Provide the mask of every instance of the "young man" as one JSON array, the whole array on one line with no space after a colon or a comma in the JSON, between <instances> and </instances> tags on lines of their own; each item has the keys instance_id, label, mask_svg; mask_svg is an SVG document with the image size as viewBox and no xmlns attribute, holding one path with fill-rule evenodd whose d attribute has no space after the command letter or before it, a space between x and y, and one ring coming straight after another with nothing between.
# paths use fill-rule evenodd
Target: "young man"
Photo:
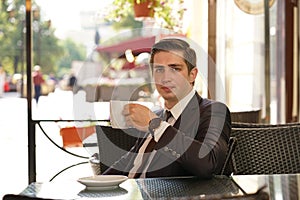
<instances>
[{"instance_id":1,"label":"young man","mask_svg":"<svg viewBox=\"0 0 300 200\"><path fill-rule=\"evenodd\" d=\"M138 104L127 104L124 108L123 112L127 124L143 132L145 136L138 139L136 145L125 155L102 174L119 174L126 175L130 178L149 177L180 176L197 176L201 178L210 178L214 174L219 174L225 160L228 142L231 130L231 124L230 113L227 107L222 103L202 98L198 94L193 88L194 82L198 72L196 65L196 53L183 39L164 39L155 44L152 48L150 61L153 77L157 91L163 97L165 104L165 109L155 113L150 110L146 107ZM168 120L166 117L168 111L171 111L171 116Z\"/></svg>"}]
</instances>

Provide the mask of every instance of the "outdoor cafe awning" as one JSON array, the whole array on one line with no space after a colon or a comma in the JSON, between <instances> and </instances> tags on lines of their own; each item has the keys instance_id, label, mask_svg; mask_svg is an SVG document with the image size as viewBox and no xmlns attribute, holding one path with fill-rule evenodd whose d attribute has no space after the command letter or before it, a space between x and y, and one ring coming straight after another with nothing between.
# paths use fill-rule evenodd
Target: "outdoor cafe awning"
<instances>
[{"instance_id":1,"label":"outdoor cafe awning","mask_svg":"<svg viewBox=\"0 0 300 200\"><path fill-rule=\"evenodd\" d=\"M138 55L140 53L146 52L150 52L151 50L151 48L155 42L155 36L150 36L152 37L142 37L130 40L124 41L124 42L113 45L107 46L100 46L96 48L96 52L97 51L101 53L118 53L121 55L123 55L127 49L131 49L131 50L134 55Z\"/></svg>"}]
</instances>

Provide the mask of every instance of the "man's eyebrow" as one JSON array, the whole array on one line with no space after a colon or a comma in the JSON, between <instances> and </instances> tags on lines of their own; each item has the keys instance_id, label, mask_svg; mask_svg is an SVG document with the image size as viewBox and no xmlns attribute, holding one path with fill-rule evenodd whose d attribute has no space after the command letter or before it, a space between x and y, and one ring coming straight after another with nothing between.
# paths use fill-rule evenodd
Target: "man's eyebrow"
<instances>
[{"instance_id":1,"label":"man's eyebrow","mask_svg":"<svg viewBox=\"0 0 300 200\"><path fill-rule=\"evenodd\" d=\"M171 67L181 67L184 65L177 63L179 64L175 63L172 63L174 64L169 64L166 66ZM158 68L159 67L165 67L165 65L158 64L154 64L154 67Z\"/></svg>"},{"instance_id":2,"label":"man's eyebrow","mask_svg":"<svg viewBox=\"0 0 300 200\"><path fill-rule=\"evenodd\" d=\"M173 64L168 64L169 67L179 67L177 66L181 67L184 65L175 63Z\"/></svg>"},{"instance_id":3,"label":"man's eyebrow","mask_svg":"<svg viewBox=\"0 0 300 200\"><path fill-rule=\"evenodd\" d=\"M160 67L164 67L164 65L156 64L153 66L157 68Z\"/></svg>"}]
</instances>

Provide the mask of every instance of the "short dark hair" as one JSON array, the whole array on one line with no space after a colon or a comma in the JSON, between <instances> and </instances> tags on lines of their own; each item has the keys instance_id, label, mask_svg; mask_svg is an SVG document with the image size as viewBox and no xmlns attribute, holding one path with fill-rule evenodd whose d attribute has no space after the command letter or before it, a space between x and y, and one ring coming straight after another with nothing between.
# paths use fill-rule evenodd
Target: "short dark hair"
<instances>
[{"instance_id":1,"label":"short dark hair","mask_svg":"<svg viewBox=\"0 0 300 200\"><path fill-rule=\"evenodd\" d=\"M188 68L188 72L190 72L194 67L195 69L196 65L197 59L195 50L190 47L189 43L181 39L173 38L167 38L161 40L155 44L153 46L151 50L150 61L150 65L152 69L153 67L154 57L156 53L162 52L163 51L167 52L174 51L178 51L183 53L183 58Z\"/></svg>"}]
</instances>

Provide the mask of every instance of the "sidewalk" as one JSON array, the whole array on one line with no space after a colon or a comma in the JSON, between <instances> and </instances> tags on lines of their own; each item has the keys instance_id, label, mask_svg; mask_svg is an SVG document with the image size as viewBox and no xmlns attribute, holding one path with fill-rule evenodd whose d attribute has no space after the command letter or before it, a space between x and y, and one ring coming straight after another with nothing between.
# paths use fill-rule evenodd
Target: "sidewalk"
<instances>
[{"instance_id":1,"label":"sidewalk","mask_svg":"<svg viewBox=\"0 0 300 200\"><path fill-rule=\"evenodd\" d=\"M1 200L4 194L10 193L19 194L28 184L28 150L27 146L28 142L27 119L27 100L24 98L20 98L17 93L5 93L4 97L0 99L0 143L1 169L0 174L1 178L0 182L1 186L0 195ZM37 181L42 182L48 181L57 173L66 167L86 160L81 158L75 157L64 152L53 145L45 136L37 126L36 131L36 161ZM49 96L41 96L38 109L36 109L36 105L33 103L33 115L36 117L42 116L47 119L47 115L53 117L53 105L60 106L55 102L51 102L57 98L53 98L56 94L53 93ZM90 164L84 164L69 169L64 172L55 178L54 181L62 179L70 179L75 180L80 177L93 175ZM50 138L60 145L62 144L62 140L59 134L59 128L57 124L51 122L42 124ZM83 156L90 156L88 152L83 148L77 147L75 148L69 148L68 150ZM62 113L68 114L69 110L67 110L62 106L56 109L60 109ZM67 93L62 92L58 95L67 95ZM62 97L61 102L63 104L63 100L68 98Z\"/></svg>"}]
</instances>

